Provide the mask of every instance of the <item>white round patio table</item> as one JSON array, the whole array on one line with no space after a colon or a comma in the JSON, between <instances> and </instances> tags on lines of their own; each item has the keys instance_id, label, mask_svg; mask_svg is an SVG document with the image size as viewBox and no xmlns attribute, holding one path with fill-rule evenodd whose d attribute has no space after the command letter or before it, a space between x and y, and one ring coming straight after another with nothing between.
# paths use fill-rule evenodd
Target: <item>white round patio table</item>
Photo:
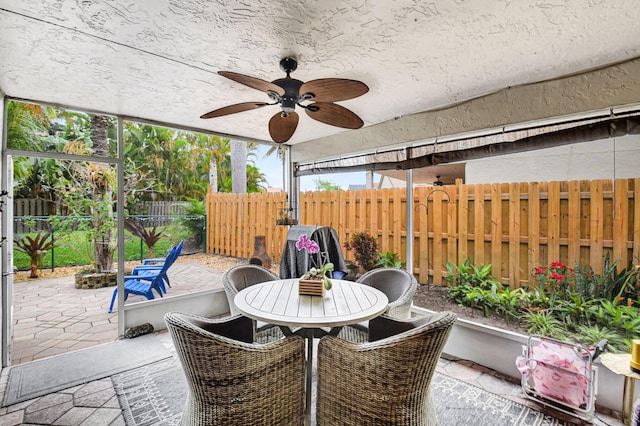
<instances>
[{"instance_id":1,"label":"white round patio table","mask_svg":"<svg viewBox=\"0 0 640 426\"><path fill-rule=\"evenodd\" d=\"M310 425L310 414L313 359L313 338L324 334L337 335L342 327L371 319L380 315L387 309L388 299L384 293L370 286L348 281L332 279L332 289L325 292L325 296L298 295L298 279L283 279L253 285L242 290L234 297L235 307L247 317L280 326L285 335L293 334L292 329L300 328L296 333L305 336L307 343L305 406L305 422ZM321 328L331 328L328 333L322 332Z\"/></svg>"}]
</instances>

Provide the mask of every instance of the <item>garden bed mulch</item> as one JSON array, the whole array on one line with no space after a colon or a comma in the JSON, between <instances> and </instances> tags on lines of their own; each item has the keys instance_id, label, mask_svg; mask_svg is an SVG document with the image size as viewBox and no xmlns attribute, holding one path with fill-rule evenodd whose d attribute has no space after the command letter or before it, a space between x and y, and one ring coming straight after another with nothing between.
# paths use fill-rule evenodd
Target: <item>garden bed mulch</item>
<instances>
[{"instance_id":1,"label":"garden bed mulch","mask_svg":"<svg viewBox=\"0 0 640 426\"><path fill-rule=\"evenodd\" d=\"M525 329L517 324L514 320L506 321L505 318L495 314L487 318L481 310L459 305L452 301L449 297L449 288L445 286L423 285L419 284L413 302L414 306L417 306L434 311L450 311L455 313L458 317L482 324L512 331L523 334L528 334Z\"/></svg>"}]
</instances>

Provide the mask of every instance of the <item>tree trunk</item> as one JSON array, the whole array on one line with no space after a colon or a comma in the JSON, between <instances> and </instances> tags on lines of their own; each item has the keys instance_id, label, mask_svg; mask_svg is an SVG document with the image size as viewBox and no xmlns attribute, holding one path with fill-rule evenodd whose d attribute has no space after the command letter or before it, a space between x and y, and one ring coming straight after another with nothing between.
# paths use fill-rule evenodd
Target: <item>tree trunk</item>
<instances>
[{"instance_id":1,"label":"tree trunk","mask_svg":"<svg viewBox=\"0 0 640 426\"><path fill-rule=\"evenodd\" d=\"M31 263L31 273L29 277L30 278L38 278L39 276L39 272L38 265L34 263Z\"/></svg>"},{"instance_id":2,"label":"tree trunk","mask_svg":"<svg viewBox=\"0 0 640 426\"><path fill-rule=\"evenodd\" d=\"M113 208L113 182L114 174L112 168L106 164L96 163L93 178L94 189L92 195L93 206L92 213L92 219L94 234L94 259L96 272L100 273L113 270L114 252L113 235L114 231L113 226L114 215ZM107 157L109 150L107 135L108 121L106 116L92 115L91 119L93 150L95 156Z\"/></svg>"},{"instance_id":3,"label":"tree trunk","mask_svg":"<svg viewBox=\"0 0 640 426\"><path fill-rule=\"evenodd\" d=\"M232 193L246 193L247 183L246 169L247 155L247 146L246 142L240 141L232 140L230 145L231 155L232 189Z\"/></svg>"},{"instance_id":4,"label":"tree trunk","mask_svg":"<svg viewBox=\"0 0 640 426\"><path fill-rule=\"evenodd\" d=\"M212 192L218 192L218 177L217 164L215 158L212 157L210 160L209 182L212 190Z\"/></svg>"}]
</instances>

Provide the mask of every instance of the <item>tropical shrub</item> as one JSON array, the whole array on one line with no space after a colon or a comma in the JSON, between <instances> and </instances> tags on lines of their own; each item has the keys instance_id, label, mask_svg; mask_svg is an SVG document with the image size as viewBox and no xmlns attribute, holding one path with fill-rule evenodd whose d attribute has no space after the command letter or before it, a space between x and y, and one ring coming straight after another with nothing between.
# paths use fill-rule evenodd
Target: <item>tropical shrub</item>
<instances>
[{"instance_id":1,"label":"tropical shrub","mask_svg":"<svg viewBox=\"0 0 640 426\"><path fill-rule=\"evenodd\" d=\"M366 271L368 271L374 268L378 260L378 248L376 239L370 234L366 232L357 232L352 235L349 241L345 244L345 248L349 251L354 250L355 261L360 267Z\"/></svg>"},{"instance_id":2,"label":"tropical shrub","mask_svg":"<svg viewBox=\"0 0 640 426\"><path fill-rule=\"evenodd\" d=\"M404 267L404 263L400 259L398 254L394 252L386 252L382 253L378 253L378 257L379 259L375 265L375 267L390 268L397 268L399 269Z\"/></svg>"},{"instance_id":3,"label":"tropical shrub","mask_svg":"<svg viewBox=\"0 0 640 426\"><path fill-rule=\"evenodd\" d=\"M31 271L30 278L39 278L39 270L42 266L42 260L45 254L56 246L57 240L52 234L50 230L48 231L39 231L35 236L27 235L23 236L19 235L14 238L14 242L16 249L28 255L31 263Z\"/></svg>"},{"instance_id":4,"label":"tropical shrub","mask_svg":"<svg viewBox=\"0 0 640 426\"><path fill-rule=\"evenodd\" d=\"M547 311L540 311L538 312L528 312L523 315L522 322L529 334L537 334L562 340L566 338L566 328L564 324Z\"/></svg>"},{"instance_id":5,"label":"tropical shrub","mask_svg":"<svg viewBox=\"0 0 640 426\"><path fill-rule=\"evenodd\" d=\"M137 218L126 218L124 223L125 229L135 236L143 240L148 249L147 256L149 258L153 258L154 256L153 248L158 241L163 237L162 231L157 231L157 226L153 226L151 230L146 229L141 220Z\"/></svg>"},{"instance_id":6,"label":"tropical shrub","mask_svg":"<svg viewBox=\"0 0 640 426\"><path fill-rule=\"evenodd\" d=\"M200 246L203 242L204 219L206 212L206 207L204 202L199 200L190 199L188 203L181 203L186 217L181 218L176 221L178 225L187 229L190 233L195 245Z\"/></svg>"},{"instance_id":7,"label":"tropical shrub","mask_svg":"<svg viewBox=\"0 0 640 426\"><path fill-rule=\"evenodd\" d=\"M478 287L485 290L493 290L504 287L496 278L491 275L491 264L487 264L480 267L474 266L468 258L464 263L457 265L449 261L446 266L447 274L444 278L449 284L449 286L453 286L466 285L472 287Z\"/></svg>"},{"instance_id":8,"label":"tropical shrub","mask_svg":"<svg viewBox=\"0 0 640 426\"><path fill-rule=\"evenodd\" d=\"M548 295L553 294L560 296L563 300L567 299L571 286L572 288L571 282L575 277L573 269L558 261L554 261L547 268L541 267L534 268L533 275L538 283L538 287L540 291Z\"/></svg>"},{"instance_id":9,"label":"tropical shrub","mask_svg":"<svg viewBox=\"0 0 640 426\"><path fill-rule=\"evenodd\" d=\"M474 266L467 260L461 265L447 264L448 274L445 278L450 284L450 297L457 303L482 310L486 316L496 313L517 321L531 334L537 334L587 345L594 344L604 338L609 340L608 350L616 352L629 352L631 339L640 339L640 301L637 296L638 269L634 264L619 272L615 271L618 262L606 261L603 273L595 274L591 268L571 268L559 262L553 262L547 267L534 268L533 274L539 286L533 288L504 288L490 274L490 265Z\"/></svg>"}]
</instances>

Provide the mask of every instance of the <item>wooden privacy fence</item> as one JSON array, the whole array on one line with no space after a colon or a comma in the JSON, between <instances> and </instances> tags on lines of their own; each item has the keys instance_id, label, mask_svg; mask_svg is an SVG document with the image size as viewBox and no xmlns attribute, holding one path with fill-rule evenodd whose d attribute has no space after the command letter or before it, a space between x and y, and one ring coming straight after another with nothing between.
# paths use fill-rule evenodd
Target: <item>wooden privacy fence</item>
<instances>
[{"instance_id":1,"label":"wooden privacy fence","mask_svg":"<svg viewBox=\"0 0 640 426\"><path fill-rule=\"evenodd\" d=\"M210 190L206 198L206 232L207 252L241 258L250 258L254 251L254 237L260 235L264 235L267 246L267 253L275 263L279 261L286 239L288 227L284 226L276 226L276 221L287 204L287 193L241 194L234 194L213 192Z\"/></svg>"},{"instance_id":2,"label":"wooden privacy fence","mask_svg":"<svg viewBox=\"0 0 640 426\"><path fill-rule=\"evenodd\" d=\"M492 274L513 287L534 283L531 273L533 268L559 261L569 265L590 266L597 272L602 272L605 256L609 254L612 260L620 259L619 269L640 260L640 204L640 179L616 179L615 184L610 180L484 184L465 185L459 181L450 186L414 188L411 210L413 217L413 256L411 267L419 282L441 284L449 261L459 264L469 258L474 265L492 264ZM356 232L366 231L377 237L379 252L396 252L406 263L407 231L406 189L365 190L304 192L300 194L299 207L300 223L306 225L333 226L343 244ZM272 259L279 262L288 227L274 225L286 202L286 194L232 194L210 193L207 197L207 242L209 252L244 258L249 258L253 252L253 236L265 235ZM353 260L353 253L345 251L345 258Z\"/></svg>"}]
</instances>

